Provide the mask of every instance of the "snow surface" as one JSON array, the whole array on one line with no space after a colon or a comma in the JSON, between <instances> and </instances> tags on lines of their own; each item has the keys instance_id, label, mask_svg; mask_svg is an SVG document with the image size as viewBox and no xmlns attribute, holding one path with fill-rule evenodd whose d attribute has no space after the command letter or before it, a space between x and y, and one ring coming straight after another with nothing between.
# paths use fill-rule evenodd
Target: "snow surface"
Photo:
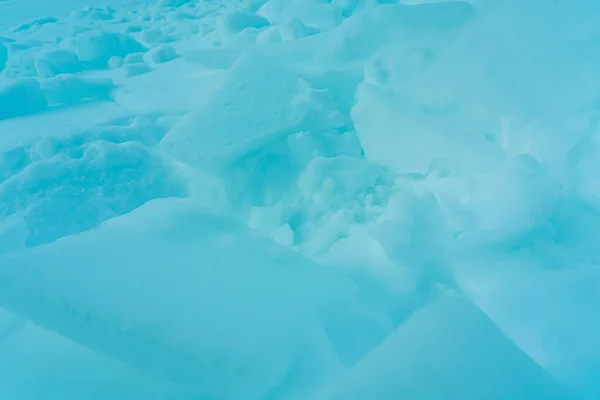
<instances>
[{"instance_id":1,"label":"snow surface","mask_svg":"<svg viewBox=\"0 0 600 400\"><path fill-rule=\"evenodd\" d=\"M475 0L87 0L0 0L0 400L140 400L387 400L600 399L600 188L596 175L600 162L600 74L600 5L597 1Z\"/></svg>"}]
</instances>

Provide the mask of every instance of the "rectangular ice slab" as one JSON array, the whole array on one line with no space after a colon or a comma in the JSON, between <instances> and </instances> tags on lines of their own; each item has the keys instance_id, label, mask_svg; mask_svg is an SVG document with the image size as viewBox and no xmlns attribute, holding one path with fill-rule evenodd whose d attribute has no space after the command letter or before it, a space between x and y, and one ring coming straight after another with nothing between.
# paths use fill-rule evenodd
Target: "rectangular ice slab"
<instances>
[{"instance_id":1,"label":"rectangular ice slab","mask_svg":"<svg viewBox=\"0 0 600 400\"><path fill-rule=\"evenodd\" d=\"M355 294L354 286L333 272L318 267L298 254L259 237L250 230L227 219L205 213L185 200L156 200L125 216L110 221L94 231L61 239L49 245L38 247L23 253L0 258L0 306L30 318L38 324L88 347L118 359L141 370L187 386L212 399L253 400L262 398L281 387L301 386L314 377L337 368L337 358L320 326L337 310L346 306Z\"/></svg>"},{"instance_id":2,"label":"rectangular ice slab","mask_svg":"<svg viewBox=\"0 0 600 400\"><path fill-rule=\"evenodd\" d=\"M139 374L116 360L88 349L54 333L24 321L7 337L2 337L2 310L0 308L0 399L34 400L38 399L51 400L73 400L77 399L94 400L120 399L133 400L197 400L197 397L181 388Z\"/></svg>"},{"instance_id":3,"label":"rectangular ice slab","mask_svg":"<svg viewBox=\"0 0 600 400\"><path fill-rule=\"evenodd\" d=\"M164 151L182 161L198 167L220 167L256 149L266 142L280 136L304 130L315 131L341 126L344 121L328 91L311 89L309 85L291 72L277 65L276 61L262 56L257 53L250 53L243 56L231 69L221 85L211 96L210 100L188 115L164 137L160 145Z\"/></svg>"},{"instance_id":4,"label":"rectangular ice slab","mask_svg":"<svg viewBox=\"0 0 600 400\"><path fill-rule=\"evenodd\" d=\"M446 296L420 310L352 370L318 399L323 400L395 400L399 399L422 400L447 400L451 399L478 400L575 400L544 371L503 334L488 317L469 301L455 296Z\"/></svg>"}]
</instances>

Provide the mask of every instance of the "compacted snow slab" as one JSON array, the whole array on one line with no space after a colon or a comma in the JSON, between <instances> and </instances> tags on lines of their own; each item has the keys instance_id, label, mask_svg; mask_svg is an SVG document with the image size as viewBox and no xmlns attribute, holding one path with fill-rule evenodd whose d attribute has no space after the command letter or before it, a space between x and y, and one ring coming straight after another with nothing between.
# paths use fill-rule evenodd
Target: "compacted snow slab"
<instances>
[{"instance_id":1,"label":"compacted snow slab","mask_svg":"<svg viewBox=\"0 0 600 400\"><path fill-rule=\"evenodd\" d=\"M74 343L66 338L55 333L41 328L30 322L14 317L13 328L8 336L2 329L3 310L0 309L0 394L1 399L35 400L39 399L50 400L73 400L77 399L94 400L120 399L135 400L199 400L196 396L183 389L139 374L118 361Z\"/></svg>"},{"instance_id":2,"label":"compacted snow slab","mask_svg":"<svg viewBox=\"0 0 600 400\"><path fill-rule=\"evenodd\" d=\"M201 168L219 169L225 166L273 139L301 131L322 130L338 127L344 122L335 102L328 91L312 89L309 84L272 60L256 52L251 52L241 57L227 74L222 83L212 94L209 100L196 110L190 113L163 138L160 145L165 152L182 161Z\"/></svg>"},{"instance_id":3,"label":"compacted snow slab","mask_svg":"<svg viewBox=\"0 0 600 400\"><path fill-rule=\"evenodd\" d=\"M485 400L572 400L576 398L564 389L502 333L487 316L468 300L454 295L447 295L423 308L414 315L382 344L368 355L344 377L317 398L321 400L395 400L399 399L422 400L445 400L452 399Z\"/></svg>"},{"instance_id":4,"label":"compacted snow slab","mask_svg":"<svg viewBox=\"0 0 600 400\"><path fill-rule=\"evenodd\" d=\"M338 311L351 314L356 294L355 286L334 272L315 265L297 253L264 239L245 227L225 218L205 213L190 201L181 199L154 200L129 214L109 221L96 230L61 239L51 244L4 256L0 260L0 305L80 344L120 360L142 371L191 388L201 395L216 399L261 399L273 394L319 385L342 368L325 332ZM283 399L282 394L271 398Z\"/></svg>"}]
</instances>

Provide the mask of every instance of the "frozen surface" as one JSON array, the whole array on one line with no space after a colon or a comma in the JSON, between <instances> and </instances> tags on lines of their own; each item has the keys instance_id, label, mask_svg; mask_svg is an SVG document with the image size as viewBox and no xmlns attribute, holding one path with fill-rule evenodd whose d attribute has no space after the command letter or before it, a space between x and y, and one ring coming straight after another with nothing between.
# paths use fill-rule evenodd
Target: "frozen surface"
<instances>
[{"instance_id":1,"label":"frozen surface","mask_svg":"<svg viewBox=\"0 0 600 400\"><path fill-rule=\"evenodd\" d=\"M600 399L600 249L600 205L599 66L600 8L596 1L474 0L90 0L0 0L0 398L8 400L134 399L203 400L305 400L327 395L335 399Z\"/></svg>"},{"instance_id":2,"label":"frozen surface","mask_svg":"<svg viewBox=\"0 0 600 400\"><path fill-rule=\"evenodd\" d=\"M328 399L395 399L404 397L413 399L432 400L454 398L495 400L506 399L577 399L556 382L507 338L500 331L479 309L467 300L450 295L435 301L418 312L374 350L319 398Z\"/></svg>"},{"instance_id":3,"label":"frozen surface","mask_svg":"<svg viewBox=\"0 0 600 400\"><path fill-rule=\"evenodd\" d=\"M326 326L339 310L352 311L355 290L352 284L336 274L315 266L298 254L268 241L230 220L203 212L185 200L154 201L123 218L110 221L97 230L40 247L23 256L8 257L3 260L1 302L14 312L27 314L41 325L94 349L109 354L138 368L192 387L201 394L216 398L261 398L286 387L312 384L311 379L321 379L341 367L326 335ZM311 299L306 299L305 290L311 291ZM296 381L288 382L290 374L295 375ZM150 300L145 293L155 293Z\"/></svg>"}]
</instances>

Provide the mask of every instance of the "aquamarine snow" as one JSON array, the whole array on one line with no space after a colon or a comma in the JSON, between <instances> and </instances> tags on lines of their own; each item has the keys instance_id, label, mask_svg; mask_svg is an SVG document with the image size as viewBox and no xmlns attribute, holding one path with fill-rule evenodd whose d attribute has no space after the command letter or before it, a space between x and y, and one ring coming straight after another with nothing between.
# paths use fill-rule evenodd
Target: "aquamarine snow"
<instances>
[{"instance_id":1,"label":"aquamarine snow","mask_svg":"<svg viewBox=\"0 0 600 400\"><path fill-rule=\"evenodd\" d=\"M600 400L600 2L593 0L91 0L0 0L0 400Z\"/></svg>"}]
</instances>

